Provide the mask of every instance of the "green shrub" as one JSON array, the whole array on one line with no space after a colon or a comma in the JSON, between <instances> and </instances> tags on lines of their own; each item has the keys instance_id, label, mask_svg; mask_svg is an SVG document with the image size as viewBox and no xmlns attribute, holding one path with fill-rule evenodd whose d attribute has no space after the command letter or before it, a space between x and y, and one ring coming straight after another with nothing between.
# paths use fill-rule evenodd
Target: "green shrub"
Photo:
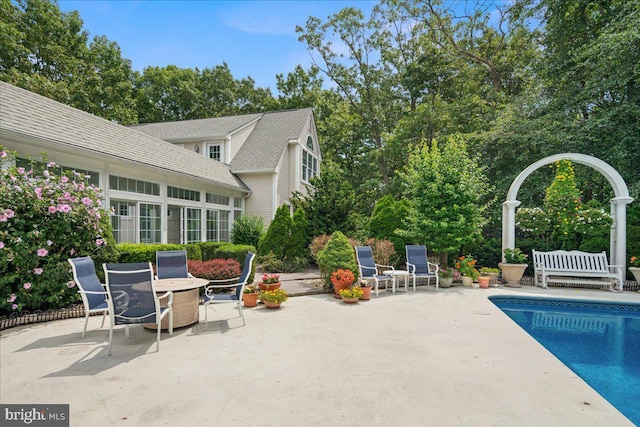
<instances>
[{"instance_id":1,"label":"green shrub","mask_svg":"<svg viewBox=\"0 0 640 427\"><path fill-rule=\"evenodd\" d=\"M402 237L395 233L395 230L403 228L403 222L409 214L410 208L410 203L405 199L396 202L390 194L377 201L372 214L369 220L369 235L377 239L382 239L391 241L398 259L395 261L399 263L404 263L406 255L405 248L406 240Z\"/></svg>"},{"instance_id":2,"label":"green shrub","mask_svg":"<svg viewBox=\"0 0 640 427\"><path fill-rule=\"evenodd\" d=\"M293 214L289 245L285 254L287 258L309 258L310 253L308 247L310 241L309 230L309 223L307 219L306 214L303 208L299 206Z\"/></svg>"},{"instance_id":3,"label":"green shrub","mask_svg":"<svg viewBox=\"0 0 640 427\"><path fill-rule=\"evenodd\" d=\"M237 219L233 224L231 235L231 240L234 244L245 245L250 245L256 247L258 247L260 239L264 232L265 227L263 218L256 215L244 215Z\"/></svg>"},{"instance_id":4,"label":"green shrub","mask_svg":"<svg viewBox=\"0 0 640 427\"><path fill-rule=\"evenodd\" d=\"M331 280L330 282L331 273L339 268L351 270L357 278L358 271L354 249L345 235L338 230L332 234L330 239L324 249L318 253L317 260L322 278L325 282L325 289L331 289Z\"/></svg>"},{"instance_id":5,"label":"green shrub","mask_svg":"<svg viewBox=\"0 0 640 427\"><path fill-rule=\"evenodd\" d=\"M210 260L215 258L215 252L218 248L222 246L229 245L229 242L201 242L197 243L200 248L202 255L202 261Z\"/></svg>"},{"instance_id":6,"label":"green shrub","mask_svg":"<svg viewBox=\"0 0 640 427\"><path fill-rule=\"evenodd\" d=\"M123 263L127 263L150 262L155 264L156 260L156 251L178 250L185 249L187 250L187 258L194 260L202 260L202 253L200 247L196 244L185 245L179 244L146 244L123 243L116 245L120 252L120 256L119 261Z\"/></svg>"},{"instance_id":7,"label":"green shrub","mask_svg":"<svg viewBox=\"0 0 640 427\"><path fill-rule=\"evenodd\" d=\"M273 221L271 222L267 231L260 241L258 250L260 255L265 255L270 252L273 252L276 257L283 258L287 252L290 244L290 238L292 222L288 206L282 205L277 210Z\"/></svg>"}]
</instances>

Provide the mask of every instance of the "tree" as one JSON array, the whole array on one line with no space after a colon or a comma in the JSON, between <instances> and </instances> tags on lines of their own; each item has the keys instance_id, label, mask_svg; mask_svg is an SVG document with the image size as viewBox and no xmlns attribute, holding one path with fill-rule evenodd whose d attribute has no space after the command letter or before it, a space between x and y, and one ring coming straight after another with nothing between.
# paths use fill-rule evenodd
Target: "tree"
<instances>
[{"instance_id":1,"label":"tree","mask_svg":"<svg viewBox=\"0 0 640 427\"><path fill-rule=\"evenodd\" d=\"M463 246L474 242L479 239L482 228L486 221L484 215L488 204L484 198L491 190L482 168L468 154L465 140L460 135L453 135L446 138L442 146L435 139L430 145L426 143L414 149L409 158L409 162L406 169L402 174L405 185L405 196L411 203L410 212L404 223L406 228L400 234L415 243L425 244L432 252L440 253L442 265L447 265L447 253L460 251Z\"/></svg>"},{"instance_id":2,"label":"tree","mask_svg":"<svg viewBox=\"0 0 640 427\"><path fill-rule=\"evenodd\" d=\"M396 234L396 230L403 228L403 223L410 214L410 204L405 198L397 201L390 194L378 200L372 213L368 225L370 236L379 239L385 239L391 241L396 252L403 260L405 251L405 239Z\"/></svg>"},{"instance_id":3,"label":"tree","mask_svg":"<svg viewBox=\"0 0 640 427\"><path fill-rule=\"evenodd\" d=\"M125 124L137 122L133 94L133 77L130 61L123 59L117 43L108 41L105 37L97 37L88 45L89 36L77 11L66 13L61 12L57 3L45 0L20 0L15 3L9 0L0 0L0 40L3 48L0 52L0 79L7 82L99 116Z\"/></svg>"},{"instance_id":4,"label":"tree","mask_svg":"<svg viewBox=\"0 0 640 427\"><path fill-rule=\"evenodd\" d=\"M266 233L260 241L258 250L260 255L266 255L271 252L277 259L283 259L289 250L292 221L288 205L281 205L276 211L275 215L268 228Z\"/></svg>"},{"instance_id":5,"label":"tree","mask_svg":"<svg viewBox=\"0 0 640 427\"><path fill-rule=\"evenodd\" d=\"M291 234L286 256L289 257L302 257L308 260L310 253L308 246L311 241L311 237L309 231L310 226L305 213L304 208L300 207L295 210L292 219Z\"/></svg>"}]
</instances>

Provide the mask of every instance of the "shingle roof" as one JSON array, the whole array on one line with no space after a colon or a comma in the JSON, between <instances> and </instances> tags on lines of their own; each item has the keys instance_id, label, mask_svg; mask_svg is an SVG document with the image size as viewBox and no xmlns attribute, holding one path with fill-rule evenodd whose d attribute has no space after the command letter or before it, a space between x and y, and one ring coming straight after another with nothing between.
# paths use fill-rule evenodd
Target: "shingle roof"
<instances>
[{"instance_id":1,"label":"shingle roof","mask_svg":"<svg viewBox=\"0 0 640 427\"><path fill-rule=\"evenodd\" d=\"M265 113L262 117L241 148L231 161L231 170L236 173L268 169L275 169L290 140L299 138L304 130L304 126L312 112L311 108Z\"/></svg>"},{"instance_id":2,"label":"shingle roof","mask_svg":"<svg viewBox=\"0 0 640 427\"><path fill-rule=\"evenodd\" d=\"M129 126L132 128L161 139L168 140L179 138L204 138L213 136L230 134L247 124L261 116L261 113L252 114L202 119L168 122L142 124Z\"/></svg>"},{"instance_id":3,"label":"shingle roof","mask_svg":"<svg viewBox=\"0 0 640 427\"><path fill-rule=\"evenodd\" d=\"M246 191L247 187L231 173L229 166L133 129L125 127L6 83L0 81L0 133L32 137L55 143L74 149L85 150L158 168L181 175L210 181L214 184L218 184Z\"/></svg>"},{"instance_id":4,"label":"shingle roof","mask_svg":"<svg viewBox=\"0 0 640 427\"><path fill-rule=\"evenodd\" d=\"M291 110L194 120L136 125L132 128L166 140L189 138L204 138L232 134L237 130L254 121L258 120L256 125L243 145L231 161L231 172L238 173L259 170L275 170L280 159L287 146L289 140L299 138L303 131L306 122L312 112L311 108Z\"/></svg>"}]
</instances>

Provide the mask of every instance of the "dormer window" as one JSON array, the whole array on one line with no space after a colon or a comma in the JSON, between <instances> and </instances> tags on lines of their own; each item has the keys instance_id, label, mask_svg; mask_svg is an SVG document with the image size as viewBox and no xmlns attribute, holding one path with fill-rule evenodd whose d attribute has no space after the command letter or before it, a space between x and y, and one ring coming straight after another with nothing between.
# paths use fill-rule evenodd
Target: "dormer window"
<instances>
[{"instance_id":1,"label":"dormer window","mask_svg":"<svg viewBox=\"0 0 640 427\"><path fill-rule=\"evenodd\" d=\"M222 162L223 162L224 158L223 144L208 144L208 157L215 160Z\"/></svg>"}]
</instances>

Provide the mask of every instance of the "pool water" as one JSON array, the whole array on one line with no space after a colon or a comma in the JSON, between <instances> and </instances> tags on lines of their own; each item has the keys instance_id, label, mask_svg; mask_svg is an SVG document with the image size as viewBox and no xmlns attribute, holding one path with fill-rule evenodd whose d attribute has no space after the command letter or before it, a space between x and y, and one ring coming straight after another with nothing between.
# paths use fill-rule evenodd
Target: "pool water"
<instances>
[{"instance_id":1,"label":"pool water","mask_svg":"<svg viewBox=\"0 0 640 427\"><path fill-rule=\"evenodd\" d=\"M640 351L640 304L530 297L493 296L489 299L528 333L552 353L636 425L640 425Z\"/></svg>"}]
</instances>

